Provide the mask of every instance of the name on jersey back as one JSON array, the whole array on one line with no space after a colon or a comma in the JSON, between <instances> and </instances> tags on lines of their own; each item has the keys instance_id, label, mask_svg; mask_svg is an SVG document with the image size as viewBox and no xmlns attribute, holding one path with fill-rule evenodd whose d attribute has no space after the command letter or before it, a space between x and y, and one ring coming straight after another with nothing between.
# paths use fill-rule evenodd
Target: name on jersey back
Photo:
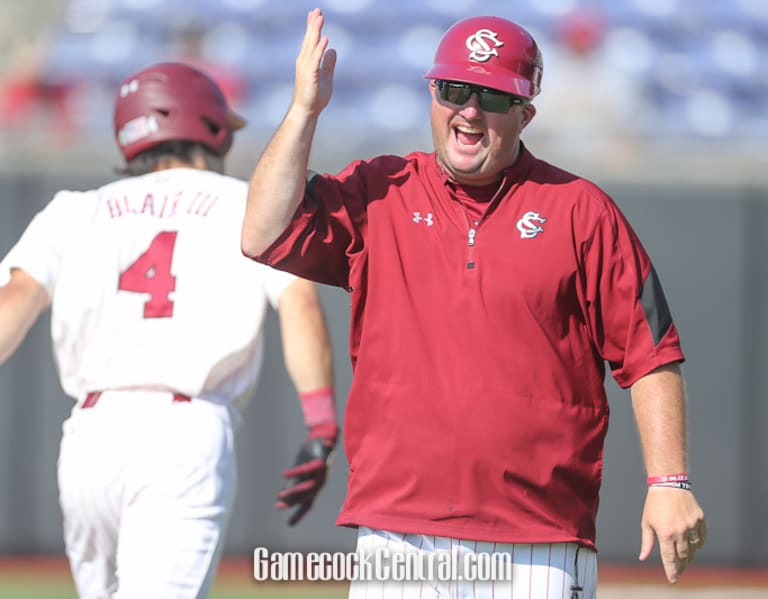
<instances>
[{"instance_id":1,"label":"name on jersey back","mask_svg":"<svg viewBox=\"0 0 768 599\"><path fill-rule=\"evenodd\" d=\"M162 219L168 219L178 216L186 215L202 217L208 216L219 201L220 195L200 191L192 193L180 190L171 194L154 194L150 192L140 195L125 195L121 197L109 196L103 196L100 200L99 214L112 219L128 216L147 216Z\"/></svg>"}]
</instances>

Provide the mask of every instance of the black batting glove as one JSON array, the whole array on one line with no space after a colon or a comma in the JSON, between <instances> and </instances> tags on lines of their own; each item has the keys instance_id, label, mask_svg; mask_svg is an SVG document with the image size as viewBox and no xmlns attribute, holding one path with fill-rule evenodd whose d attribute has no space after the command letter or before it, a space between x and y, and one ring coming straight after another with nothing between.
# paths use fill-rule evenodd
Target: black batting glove
<instances>
[{"instance_id":1,"label":"black batting glove","mask_svg":"<svg viewBox=\"0 0 768 599\"><path fill-rule=\"evenodd\" d=\"M310 509L316 497L326 481L339 430L336 422L317 424L311 428L307 437L297 453L293 467L284 471L283 476L287 479L284 487L277 495L276 507L281 510L297 507L289 519L288 524L292 526L298 523Z\"/></svg>"}]
</instances>

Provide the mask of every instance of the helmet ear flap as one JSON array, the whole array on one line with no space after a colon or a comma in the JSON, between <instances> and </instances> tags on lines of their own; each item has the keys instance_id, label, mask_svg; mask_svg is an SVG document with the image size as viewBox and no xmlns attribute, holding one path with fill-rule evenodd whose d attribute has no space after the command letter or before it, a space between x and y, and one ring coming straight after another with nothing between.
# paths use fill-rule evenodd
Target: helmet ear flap
<instances>
[{"instance_id":1,"label":"helmet ear flap","mask_svg":"<svg viewBox=\"0 0 768 599\"><path fill-rule=\"evenodd\" d=\"M209 133L210 139L214 140L214 144L206 144L213 148L219 148L214 152L220 155L225 154L231 147L233 139L233 131L226 122L222 123L216 120L211 119L203 115L201 118L203 124L207 129Z\"/></svg>"},{"instance_id":2,"label":"helmet ear flap","mask_svg":"<svg viewBox=\"0 0 768 599\"><path fill-rule=\"evenodd\" d=\"M222 129L221 125L208 118L204 116L201 116L201 119L206 127L207 127L209 131L212 136L216 137L221 133Z\"/></svg>"},{"instance_id":3,"label":"helmet ear flap","mask_svg":"<svg viewBox=\"0 0 768 599\"><path fill-rule=\"evenodd\" d=\"M425 74L425 78L451 80L475 84L531 99L540 92L543 69L543 61L539 47L530 33L516 23L499 17L481 16L461 20L446 31L438 45L433 64Z\"/></svg>"}]
</instances>

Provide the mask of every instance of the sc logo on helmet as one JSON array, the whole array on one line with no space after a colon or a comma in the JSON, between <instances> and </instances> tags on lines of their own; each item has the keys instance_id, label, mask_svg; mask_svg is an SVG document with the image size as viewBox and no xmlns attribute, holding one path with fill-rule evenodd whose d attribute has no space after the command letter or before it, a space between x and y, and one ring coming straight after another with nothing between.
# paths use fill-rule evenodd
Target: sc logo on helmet
<instances>
[{"instance_id":1,"label":"sc logo on helmet","mask_svg":"<svg viewBox=\"0 0 768 599\"><path fill-rule=\"evenodd\" d=\"M503 46L503 42L499 40L496 32L484 28L477 31L466 39L466 45L470 52L469 58L477 62L486 62L493 56L498 56L498 52L496 48Z\"/></svg>"}]
</instances>

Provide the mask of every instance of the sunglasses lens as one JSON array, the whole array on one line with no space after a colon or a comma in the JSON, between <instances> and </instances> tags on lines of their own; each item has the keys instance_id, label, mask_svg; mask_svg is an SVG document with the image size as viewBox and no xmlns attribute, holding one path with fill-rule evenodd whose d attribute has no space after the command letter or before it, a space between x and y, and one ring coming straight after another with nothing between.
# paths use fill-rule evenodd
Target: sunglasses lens
<instances>
[{"instance_id":1,"label":"sunglasses lens","mask_svg":"<svg viewBox=\"0 0 768 599\"><path fill-rule=\"evenodd\" d=\"M485 91L482 91L478 93L480 106L485 112L504 113L508 111L512 104L512 98L508 95Z\"/></svg>"},{"instance_id":2,"label":"sunglasses lens","mask_svg":"<svg viewBox=\"0 0 768 599\"><path fill-rule=\"evenodd\" d=\"M515 102L513 96L502 92L498 92L478 87L463 83L446 81L438 81L436 85L439 97L443 100L462 107L470 98L473 93L477 93L480 107L484 111L498 113L506 113Z\"/></svg>"},{"instance_id":3,"label":"sunglasses lens","mask_svg":"<svg viewBox=\"0 0 768 599\"><path fill-rule=\"evenodd\" d=\"M447 82L443 82L438 88L441 99L457 105L464 105L470 98L472 91L470 87L466 85Z\"/></svg>"}]
</instances>

